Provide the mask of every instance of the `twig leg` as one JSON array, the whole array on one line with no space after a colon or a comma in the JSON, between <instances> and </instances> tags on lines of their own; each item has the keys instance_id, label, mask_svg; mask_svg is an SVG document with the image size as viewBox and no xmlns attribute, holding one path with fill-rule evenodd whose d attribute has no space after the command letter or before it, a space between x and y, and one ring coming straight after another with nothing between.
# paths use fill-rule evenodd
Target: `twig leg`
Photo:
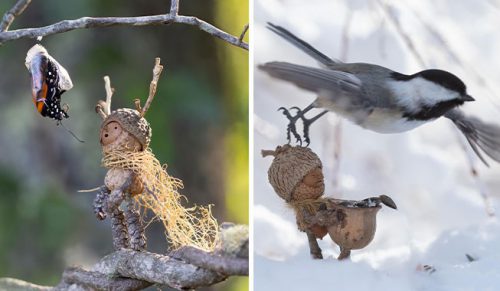
<instances>
[{"instance_id":1,"label":"twig leg","mask_svg":"<svg viewBox=\"0 0 500 291\"><path fill-rule=\"evenodd\" d=\"M106 211L111 217L111 222L113 241L114 249L118 250L129 247L129 239L128 235L126 222L125 217L123 212L120 208L120 204L124 201L124 193L120 190L114 190L108 197L106 204Z\"/></svg>"},{"instance_id":2,"label":"twig leg","mask_svg":"<svg viewBox=\"0 0 500 291\"><path fill-rule=\"evenodd\" d=\"M341 247L341 249L340 247L341 252L338 257L337 259L340 260L348 259L350 256L351 251L350 249L346 249Z\"/></svg>"},{"instance_id":3,"label":"twig leg","mask_svg":"<svg viewBox=\"0 0 500 291\"><path fill-rule=\"evenodd\" d=\"M107 216L106 212L104 210L105 204L108 196L110 192L108 188L104 185L100 187L93 204L94 210L94 212L96 216L99 220L104 220Z\"/></svg>"},{"instance_id":4,"label":"twig leg","mask_svg":"<svg viewBox=\"0 0 500 291\"><path fill-rule=\"evenodd\" d=\"M322 252L317 242L316 236L312 233L310 232L306 232L308 239L310 251L310 253L313 259L323 259Z\"/></svg>"},{"instance_id":5,"label":"twig leg","mask_svg":"<svg viewBox=\"0 0 500 291\"><path fill-rule=\"evenodd\" d=\"M130 248L134 250L140 251L146 249L146 239L143 226L141 221L139 212L135 209L131 200L127 198L127 209L125 213L125 217L127 225L128 233L130 240Z\"/></svg>"}]
</instances>

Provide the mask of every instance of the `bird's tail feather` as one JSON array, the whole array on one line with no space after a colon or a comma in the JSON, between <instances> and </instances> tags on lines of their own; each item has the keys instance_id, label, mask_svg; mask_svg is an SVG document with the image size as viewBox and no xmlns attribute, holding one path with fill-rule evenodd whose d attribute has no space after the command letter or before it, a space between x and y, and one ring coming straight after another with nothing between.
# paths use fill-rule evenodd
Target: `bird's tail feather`
<instances>
[{"instance_id":1,"label":"bird's tail feather","mask_svg":"<svg viewBox=\"0 0 500 291\"><path fill-rule=\"evenodd\" d=\"M454 122L454 123L464 135L474 151L484 164L489 166L482 154L481 151L494 160L500 163L500 126L486 123L474 117L466 116L460 110L456 109L445 114L445 116Z\"/></svg>"},{"instance_id":2,"label":"bird's tail feather","mask_svg":"<svg viewBox=\"0 0 500 291\"><path fill-rule=\"evenodd\" d=\"M280 26L275 25L269 22L267 28L269 29L286 40L306 53L322 64L325 65L341 62L340 61L332 59L327 56L316 49L311 45L293 34L291 32Z\"/></svg>"},{"instance_id":3,"label":"bird's tail feather","mask_svg":"<svg viewBox=\"0 0 500 291\"><path fill-rule=\"evenodd\" d=\"M322 91L327 91L338 94L351 92L351 93L360 91L361 82L357 77L352 74L340 71L330 70L298 65L285 62L269 62L257 67L276 78L291 82L301 88L318 93Z\"/></svg>"}]
</instances>

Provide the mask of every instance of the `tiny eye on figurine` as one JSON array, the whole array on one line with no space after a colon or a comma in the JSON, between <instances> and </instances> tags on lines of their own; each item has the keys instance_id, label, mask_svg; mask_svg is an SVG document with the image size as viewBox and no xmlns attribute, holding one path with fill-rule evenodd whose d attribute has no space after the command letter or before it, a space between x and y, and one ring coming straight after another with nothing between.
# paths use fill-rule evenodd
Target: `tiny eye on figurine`
<instances>
[{"instance_id":1,"label":"tiny eye on figurine","mask_svg":"<svg viewBox=\"0 0 500 291\"><path fill-rule=\"evenodd\" d=\"M105 146L113 142L119 137L122 132L122 129L121 124L115 121L112 121L107 123L107 124L103 126L100 139L101 145Z\"/></svg>"}]
</instances>

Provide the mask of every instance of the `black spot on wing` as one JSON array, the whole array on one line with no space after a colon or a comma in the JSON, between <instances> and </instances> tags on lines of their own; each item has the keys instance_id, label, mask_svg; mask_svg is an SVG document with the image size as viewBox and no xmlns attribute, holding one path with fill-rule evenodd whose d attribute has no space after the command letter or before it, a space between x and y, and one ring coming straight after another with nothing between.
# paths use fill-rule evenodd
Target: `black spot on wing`
<instances>
[{"instance_id":1,"label":"black spot on wing","mask_svg":"<svg viewBox=\"0 0 500 291\"><path fill-rule=\"evenodd\" d=\"M52 118L56 120L61 120L69 117L67 113L61 108L61 96L65 91L59 89L59 77L57 67L49 59L48 62L46 75L46 79L45 81L48 87L48 91L46 99L41 114L42 116Z\"/></svg>"}]
</instances>

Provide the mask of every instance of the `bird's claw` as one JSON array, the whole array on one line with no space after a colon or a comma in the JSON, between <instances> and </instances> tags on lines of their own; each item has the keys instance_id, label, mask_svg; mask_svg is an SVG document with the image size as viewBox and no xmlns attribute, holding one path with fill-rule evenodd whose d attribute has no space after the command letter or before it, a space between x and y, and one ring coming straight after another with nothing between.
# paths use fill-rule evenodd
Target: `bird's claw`
<instances>
[{"instance_id":1,"label":"bird's claw","mask_svg":"<svg viewBox=\"0 0 500 291\"><path fill-rule=\"evenodd\" d=\"M290 110L283 107L278 108L278 111L282 111L282 112L286 117L289 121L289 123L287 126L287 140L289 145L291 142L291 133L295 137L297 144L298 142L301 146L302 144L302 140L300 136L297 132L295 124L300 117L300 110L298 107L294 107L290 108ZM297 110L297 114L293 116L289 113L291 109L295 109Z\"/></svg>"}]
</instances>

